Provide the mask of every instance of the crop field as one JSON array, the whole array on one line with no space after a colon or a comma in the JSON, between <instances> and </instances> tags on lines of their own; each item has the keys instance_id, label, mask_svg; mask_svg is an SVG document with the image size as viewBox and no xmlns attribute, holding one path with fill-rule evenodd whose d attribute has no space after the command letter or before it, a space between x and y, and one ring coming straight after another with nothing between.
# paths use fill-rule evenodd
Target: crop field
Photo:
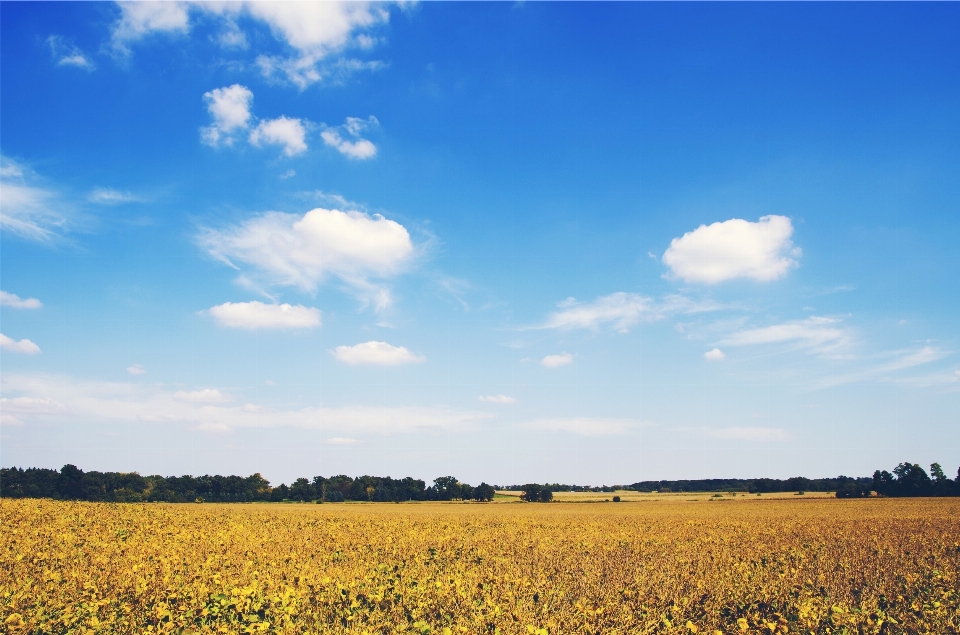
<instances>
[{"instance_id":1,"label":"crop field","mask_svg":"<svg viewBox=\"0 0 960 635\"><path fill-rule=\"evenodd\" d=\"M842 500L794 496L777 499L738 497L716 502L665 499L618 503L483 504L453 503L387 504L109 504L0 499L0 621L7 633L490 633L539 635L569 633L960 633L960 502L956 499L884 499Z\"/></svg>"}]
</instances>

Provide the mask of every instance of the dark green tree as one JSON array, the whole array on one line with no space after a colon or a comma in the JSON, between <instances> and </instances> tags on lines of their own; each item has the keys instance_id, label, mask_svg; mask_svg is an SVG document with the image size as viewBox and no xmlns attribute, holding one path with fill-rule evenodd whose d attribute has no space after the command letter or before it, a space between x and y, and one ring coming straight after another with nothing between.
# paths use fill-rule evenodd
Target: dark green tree
<instances>
[{"instance_id":1,"label":"dark green tree","mask_svg":"<svg viewBox=\"0 0 960 635\"><path fill-rule=\"evenodd\" d=\"M473 489L473 498L478 501L487 502L493 500L495 493L495 488L483 482Z\"/></svg>"}]
</instances>

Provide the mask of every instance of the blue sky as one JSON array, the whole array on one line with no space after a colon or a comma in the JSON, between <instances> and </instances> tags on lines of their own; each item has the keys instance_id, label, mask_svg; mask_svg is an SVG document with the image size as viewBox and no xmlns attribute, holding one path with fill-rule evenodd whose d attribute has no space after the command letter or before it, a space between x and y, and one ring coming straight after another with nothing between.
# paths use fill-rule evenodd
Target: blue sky
<instances>
[{"instance_id":1,"label":"blue sky","mask_svg":"<svg viewBox=\"0 0 960 635\"><path fill-rule=\"evenodd\" d=\"M274 482L315 474L455 475L465 481L615 483L662 478L865 475L905 460L957 469L960 452L960 8L952 4L668 4L491 3L351 4L9 3L0 4L0 280L2 307L0 463L7 465L169 473L262 473Z\"/></svg>"}]
</instances>

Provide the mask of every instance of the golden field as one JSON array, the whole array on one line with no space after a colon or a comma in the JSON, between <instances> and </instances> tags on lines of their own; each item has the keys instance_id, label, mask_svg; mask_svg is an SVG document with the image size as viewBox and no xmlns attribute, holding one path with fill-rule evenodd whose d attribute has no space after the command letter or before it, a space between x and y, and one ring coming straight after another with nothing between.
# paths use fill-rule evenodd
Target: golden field
<instances>
[{"instance_id":1,"label":"golden field","mask_svg":"<svg viewBox=\"0 0 960 635\"><path fill-rule=\"evenodd\" d=\"M911 499L737 498L696 501L690 496L619 503L485 504L451 503L387 504L110 504L0 499L0 620L6 633L490 633L515 634L606 633L960 633L960 502L956 499Z\"/></svg>"}]
</instances>

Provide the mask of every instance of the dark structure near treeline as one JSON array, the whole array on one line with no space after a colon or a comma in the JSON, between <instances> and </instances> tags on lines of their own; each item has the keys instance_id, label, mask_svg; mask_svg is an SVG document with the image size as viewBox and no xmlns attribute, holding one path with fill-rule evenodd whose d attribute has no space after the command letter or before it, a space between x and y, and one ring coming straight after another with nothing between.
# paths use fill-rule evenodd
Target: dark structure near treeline
<instances>
[{"instance_id":1,"label":"dark structure near treeline","mask_svg":"<svg viewBox=\"0 0 960 635\"><path fill-rule=\"evenodd\" d=\"M483 483L475 487L460 482L451 476L437 478L429 487L421 479L365 476L353 478L344 475L296 479L290 486L284 484L274 487L258 473L247 477L231 476L141 476L137 473L85 472L72 465L66 465L58 471L40 468L0 468L0 498L39 498L115 502L196 502L318 501L325 502L360 501L394 502L413 501L492 500L496 489L520 490L522 500L529 502L550 502L557 491L610 491L626 489L642 492L709 492L742 491L761 493L800 491L835 491L838 498L867 497L874 491L881 496L960 496L960 469L955 480L948 478L938 463L931 464L930 475L917 464L901 463L891 472L877 470L873 477L813 479L798 477L787 479L716 479L638 482L628 486L587 487L556 484L532 484L496 487Z\"/></svg>"}]
</instances>

